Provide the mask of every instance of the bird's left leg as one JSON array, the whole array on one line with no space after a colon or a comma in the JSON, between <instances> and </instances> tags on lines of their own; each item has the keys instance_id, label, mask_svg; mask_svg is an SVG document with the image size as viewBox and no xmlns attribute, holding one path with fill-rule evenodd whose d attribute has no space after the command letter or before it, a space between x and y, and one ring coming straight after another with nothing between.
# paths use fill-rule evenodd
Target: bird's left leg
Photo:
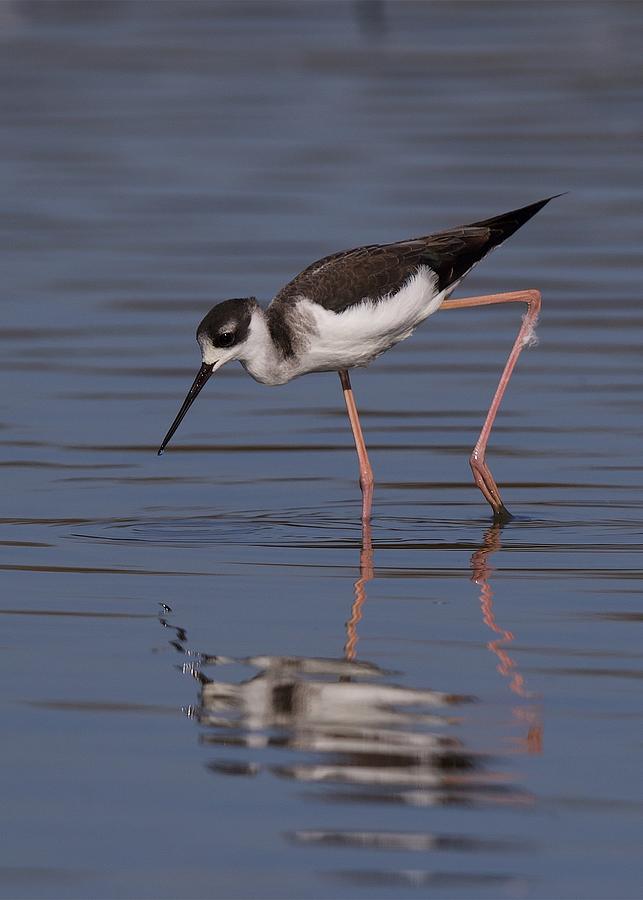
<instances>
[{"instance_id":1,"label":"bird's left leg","mask_svg":"<svg viewBox=\"0 0 643 900\"><path fill-rule=\"evenodd\" d=\"M371 465L369 460L349 377L348 370L339 370L339 375L357 452L359 465L359 478L363 501L362 508L362 521L364 526L368 525L371 514L374 479Z\"/></svg>"},{"instance_id":2,"label":"bird's left leg","mask_svg":"<svg viewBox=\"0 0 643 900\"><path fill-rule=\"evenodd\" d=\"M541 296L538 290L525 290L516 292L488 295L444 301L440 308L445 309L469 308L479 306L513 302L523 302L527 304L527 312L506 363L490 406L482 429L470 458L470 462L475 482L493 509L495 520L501 522L512 518L502 501L498 487L485 461L486 448L497 412L521 350L532 341L541 305Z\"/></svg>"}]
</instances>

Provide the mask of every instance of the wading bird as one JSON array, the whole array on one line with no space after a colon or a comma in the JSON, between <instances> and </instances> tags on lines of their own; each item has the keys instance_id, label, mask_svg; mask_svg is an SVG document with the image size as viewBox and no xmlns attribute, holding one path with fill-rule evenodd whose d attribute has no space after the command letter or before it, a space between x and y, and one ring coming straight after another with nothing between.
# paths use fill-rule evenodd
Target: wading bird
<instances>
[{"instance_id":1,"label":"wading bird","mask_svg":"<svg viewBox=\"0 0 643 900\"><path fill-rule=\"evenodd\" d=\"M335 253L313 263L282 288L265 310L252 298L226 300L213 307L198 326L196 338L202 353L202 365L181 408L158 450L160 455L209 377L226 363L237 359L255 380L266 385L281 385L304 373L338 371L358 455L363 521L370 519L374 479L347 370L365 365L410 335L421 322L439 309L456 309L511 302L526 303L527 311L506 363L470 461L474 479L499 522L510 518L484 456L497 411L521 350L533 339L541 302L537 289L450 300L449 296L477 263L514 233L553 198L549 198L495 217L422 237L381 245L369 245Z\"/></svg>"}]
</instances>

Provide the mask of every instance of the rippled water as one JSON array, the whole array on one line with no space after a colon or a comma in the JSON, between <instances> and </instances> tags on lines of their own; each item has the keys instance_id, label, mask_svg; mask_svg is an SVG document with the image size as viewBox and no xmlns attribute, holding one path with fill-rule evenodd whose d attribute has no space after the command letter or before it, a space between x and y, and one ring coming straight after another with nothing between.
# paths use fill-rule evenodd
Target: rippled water
<instances>
[{"instance_id":1,"label":"rippled water","mask_svg":"<svg viewBox=\"0 0 643 900\"><path fill-rule=\"evenodd\" d=\"M643 519L641 302L643 194L640 175L643 7L634 3L16 3L0 5L3 219L2 407L0 414L2 621L3 833L0 891L6 897L639 897L641 882L641 732ZM492 438L489 461L515 519L499 530L470 480L467 459L520 318L511 308L445 312L353 380L376 475L372 552L362 544L355 459L336 375L316 375L272 391L232 367L212 379L162 460L154 454L199 364L194 325L217 298L254 294L266 300L302 266L336 248L408 236L487 216L562 190L569 190L467 279L468 294L539 287L545 300L538 347L522 355Z\"/></svg>"}]
</instances>

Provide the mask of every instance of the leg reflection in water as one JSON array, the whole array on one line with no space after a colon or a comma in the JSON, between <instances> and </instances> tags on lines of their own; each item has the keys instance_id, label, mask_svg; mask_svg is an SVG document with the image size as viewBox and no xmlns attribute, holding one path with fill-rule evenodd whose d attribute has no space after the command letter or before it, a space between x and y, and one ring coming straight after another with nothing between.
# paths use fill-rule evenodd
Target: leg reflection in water
<instances>
[{"instance_id":1,"label":"leg reflection in water","mask_svg":"<svg viewBox=\"0 0 643 900\"><path fill-rule=\"evenodd\" d=\"M473 553L470 560L471 580L480 587L479 600L484 624L499 636L487 643L487 647L498 659L497 671L504 677L509 679L509 689L523 700L532 700L533 696L526 688L524 679L506 646L514 642L514 633L498 625L493 606L494 593L489 582L494 571L489 561L492 554L502 549L501 536L503 525L494 523L485 533L482 546ZM358 640L357 628L362 618L366 599L366 584L374 578L374 563L370 517L362 520L362 543L360 553L360 576L354 584L354 598L349 619L346 624L345 658L349 661L355 660ZM529 753L542 753L543 729L540 711L531 705L524 704L513 709L514 718L527 724L528 730L526 737L521 741L520 748Z\"/></svg>"},{"instance_id":2,"label":"leg reflection in water","mask_svg":"<svg viewBox=\"0 0 643 900\"><path fill-rule=\"evenodd\" d=\"M364 604L366 600L366 585L374 576L373 554L370 518L362 520L362 542L360 552L360 575L354 585L354 598L349 619L346 624L346 640L344 650L345 658L349 661L355 660L358 637L357 627L362 617Z\"/></svg>"},{"instance_id":3,"label":"leg reflection in water","mask_svg":"<svg viewBox=\"0 0 643 900\"><path fill-rule=\"evenodd\" d=\"M533 695L526 689L524 679L506 646L514 641L514 634L500 626L495 617L493 606L494 593L489 582L494 569L489 562L489 556L502 549L501 540L502 525L492 525L485 534L482 547L475 551L471 558L472 581L480 587L480 603L484 624L500 637L488 642L487 647L498 659L497 671L504 677L509 679L509 688L517 696L526 700L532 699ZM521 743L521 748L528 753L541 753L543 745L543 727L540 711L530 705L522 705L513 709L514 718L527 724L528 730L527 735Z\"/></svg>"}]
</instances>

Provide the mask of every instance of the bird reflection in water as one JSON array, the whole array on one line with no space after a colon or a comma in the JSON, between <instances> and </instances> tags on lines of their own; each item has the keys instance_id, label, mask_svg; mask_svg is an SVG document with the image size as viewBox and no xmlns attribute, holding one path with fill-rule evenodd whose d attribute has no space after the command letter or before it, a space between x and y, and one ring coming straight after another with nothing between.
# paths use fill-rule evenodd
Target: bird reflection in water
<instances>
[{"instance_id":1,"label":"bird reflection in water","mask_svg":"<svg viewBox=\"0 0 643 900\"><path fill-rule=\"evenodd\" d=\"M257 656L241 659L192 653L182 668L200 682L199 702L186 712L204 728L201 739L204 744L237 749L242 757L248 750L253 759L215 760L208 765L215 772L231 775L254 775L265 769L278 776L324 787L322 799L329 802L390 803L423 806L447 805L530 804L532 799L507 773L490 769L492 759L484 752L469 748L455 731L473 697L429 689L406 688L390 680L393 673L357 658L358 626L364 612L367 583L375 576L370 521L363 522L359 577L354 584L354 599L347 624L343 658ZM471 557L471 579L478 585L484 622L497 636L486 645L498 659L498 671L509 680L509 687L523 702L514 711L529 731L518 750L540 752L542 729L523 680L507 648L514 636L498 625L494 616L489 556L500 549L501 526L494 526L486 532L482 545ZM215 667L241 665L256 672L240 682L216 680L205 673ZM256 760L261 748L280 748L286 756L282 765L268 765ZM162 616L161 624L174 629L173 647L187 654L187 635ZM295 840L328 842L329 832L297 832ZM371 836L377 846L385 838L380 832ZM360 842L369 836L360 832ZM411 844L420 838L410 835Z\"/></svg>"}]
</instances>

